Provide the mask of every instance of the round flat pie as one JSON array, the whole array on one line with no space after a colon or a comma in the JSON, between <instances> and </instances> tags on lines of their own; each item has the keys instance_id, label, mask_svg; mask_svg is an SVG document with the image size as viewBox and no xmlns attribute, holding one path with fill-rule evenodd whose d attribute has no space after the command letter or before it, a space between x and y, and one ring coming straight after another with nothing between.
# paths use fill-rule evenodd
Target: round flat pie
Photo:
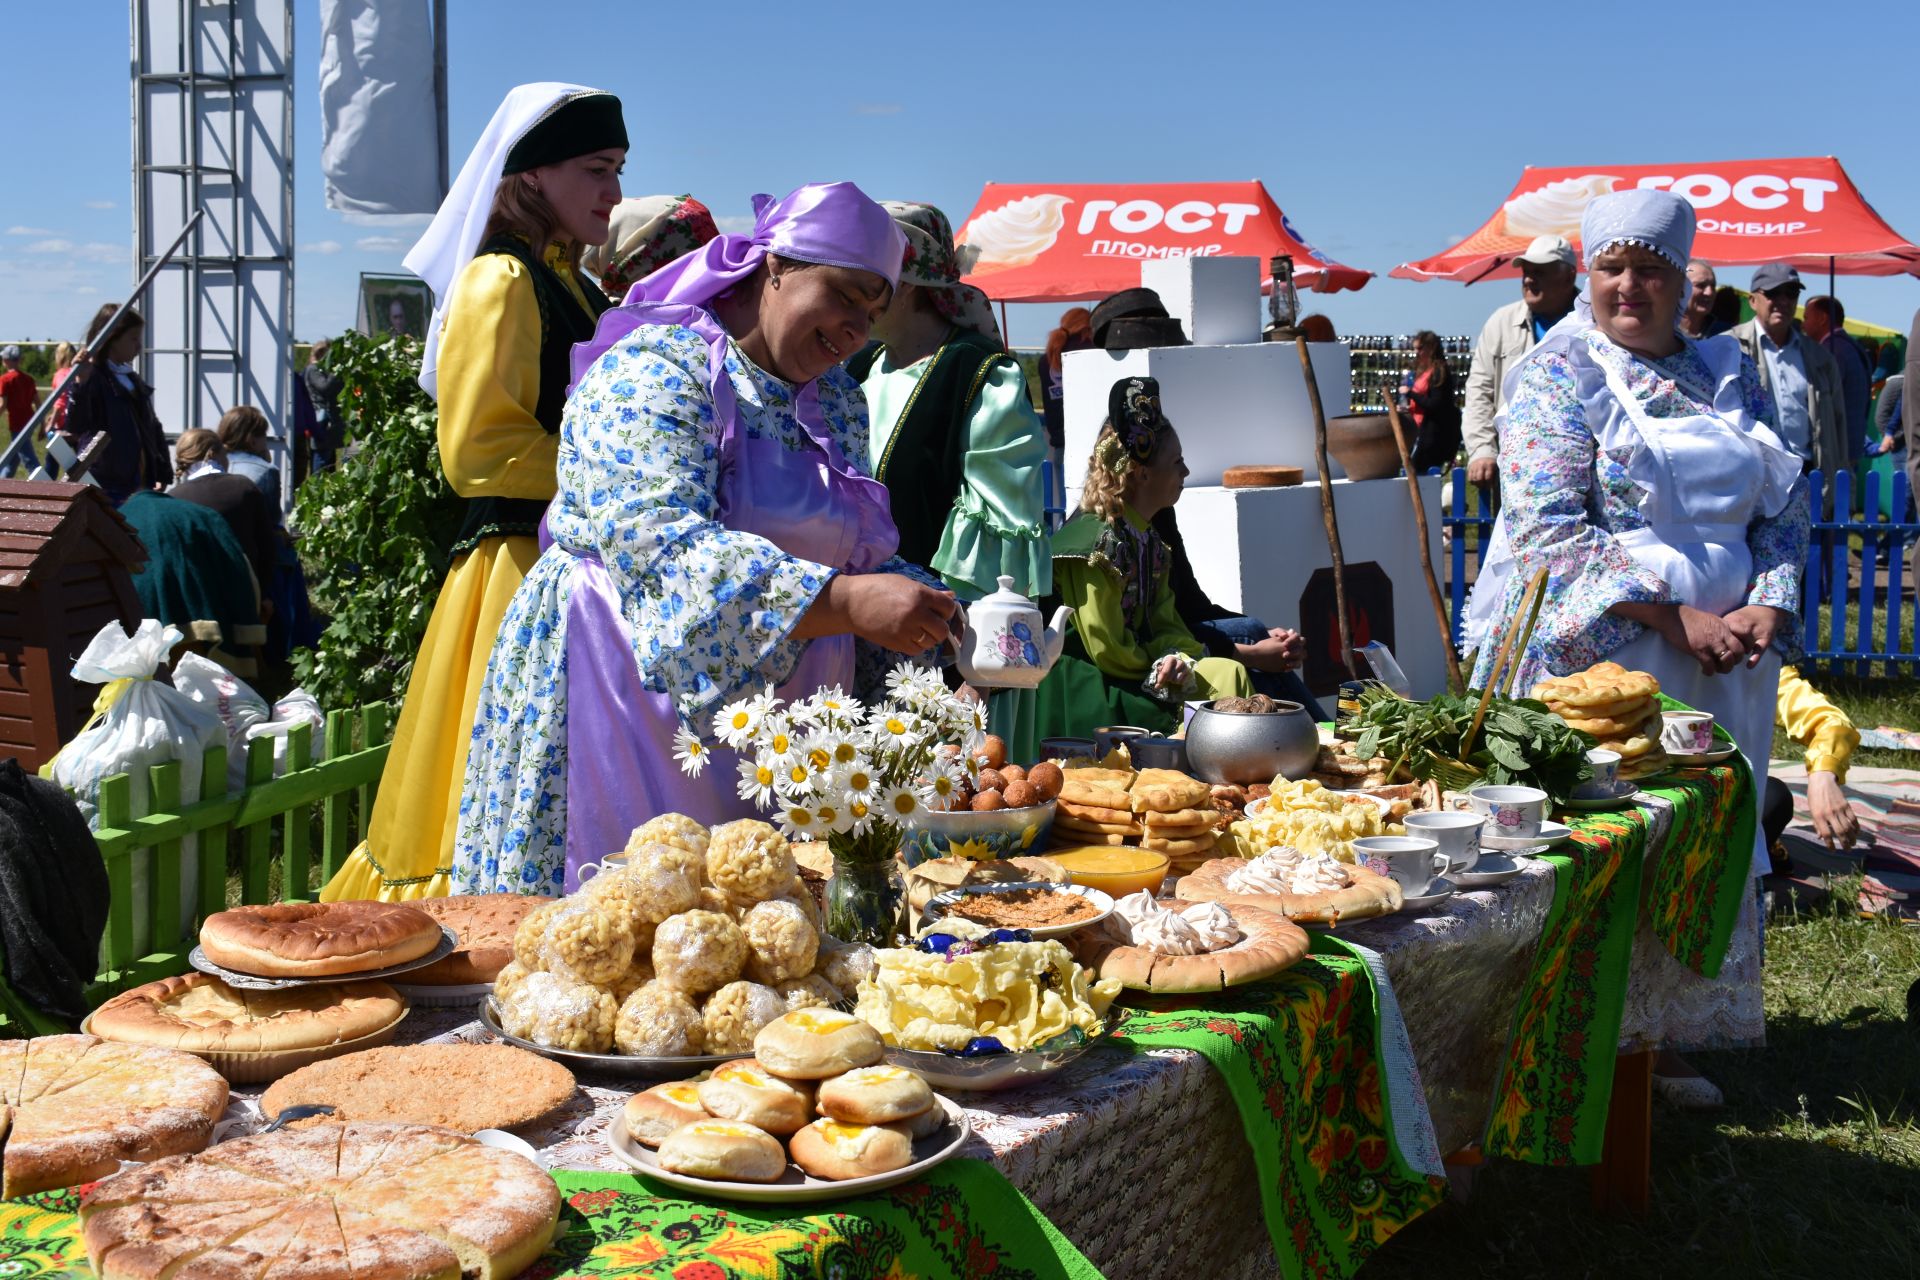
<instances>
[{"instance_id":1,"label":"round flat pie","mask_svg":"<svg viewBox=\"0 0 1920 1280\"><path fill-rule=\"evenodd\" d=\"M1282 893L1238 894L1228 887L1228 877L1248 865L1245 859L1223 858L1205 862L1176 884L1175 897L1187 902L1220 902L1232 908L1245 904L1281 915L1291 920L1330 924L1385 915L1399 910L1403 904L1403 893L1393 880L1357 865L1345 865L1351 882L1343 889L1307 894Z\"/></svg>"},{"instance_id":2,"label":"round flat pie","mask_svg":"<svg viewBox=\"0 0 1920 1280\"><path fill-rule=\"evenodd\" d=\"M1193 993L1213 991L1270 977L1297 962L1310 949L1306 932L1282 916L1237 902L1225 908L1242 937L1227 948L1190 955L1165 955L1142 946L1128 944L1096 929L1073 935L1073 949L1080 962L1096 969L1101 979L1113 979L1130 988L1160 993Z\"/></svg>"},{"instance_id":3,"label":"round flat pie","mask_svg":"<svg viewBox=\"0 0 1920 1280\"><path fill-rule=\"evenodd\" d=\"M512 943L519 924L530 912L554 899L530 895L503 893L414 900L406 904L454 931L458 939L455 951L432 964L407 973L402 980L409 985L457 986L492 983L513 956Z\"/></svg>"},{"instance_id":4,"label":"round flat pie","mask_svg":"<svg viewBox=\"0 0 1920 1280\"><path fill-rule=\"evenodd\" d=\"M59 1035L28 1040L0 1041L0 1136L5 1142L1 1195L7 1198L79 1184L114 1173L122 1160L143 1161L203 1149L228 1101L228 1082L200 1059L167 1048L113 1043L90 1035Z\"/></svg>"},{"instance_id":5,"label":"round flat pie","mask_svg":"<svg viewBox=\"0 0 1920 1280\"><path fill-rule=\"evenodd\" d=\"M520 1155L489 1147L445 1129L394 1123L346 1123L231 1140L198 1155L170 1158L108 1178L86 1192L80 1208L81 1237L99 1280L508 1280L537 1259L552 1238L558 1218L559 1194L550 1176Z\"/></svg>"},{"instance_id":6,"label":"round flat pie","mask_svg":"<svg viewBox=\"0 0 1920 1280\"><path fill-rule=\"evenodd\" d=\"M214 914L201 927L200 944L211 962L236 972L267 977L319 977L373 971L415 960L434 950L442 940L440 925L424 912L405 905L371 901L346 901L327 903L286 903L237 907Z\"/></svg>"},{"instance_id":7,"label":"round flat pie","mask_svg":"<svg viewBox=\"0 0 1920 1280\"><path fill-rule=\"evenodd\" d=\"M114 996L93 1013L87 1025L93 1034L117 1042L155 1045L197 1053L279 1052L315 1049L362 1039L394 1025L408 1013L408 1003L391 987L380 981L261 991L235 989L213 975L196 972L152 982Z\"/></svg>"},{"instance_id":8,"label":"round flat pie","mask_svg":"<svg viewBox=\"0 0 1920 1280\"><path fill-rule=\"evenodd\" d=\"M565 1103L575 1092L574 1076L563 1065L510 1045L420 1045L374 1048L303 1067L271 1085L261 1099L262 1112L271 1119L295 1104L333 1105L332 1121L385 1120L439 1125L466 1133L525 1124Z\"/></svg>"}]
</instances>

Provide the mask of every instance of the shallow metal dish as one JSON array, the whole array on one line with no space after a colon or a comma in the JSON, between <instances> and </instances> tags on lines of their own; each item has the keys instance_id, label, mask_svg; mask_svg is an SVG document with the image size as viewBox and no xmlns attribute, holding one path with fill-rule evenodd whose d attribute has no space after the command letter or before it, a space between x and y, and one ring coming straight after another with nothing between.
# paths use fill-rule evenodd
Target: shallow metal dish
<instances>
[{"instance_id":1,"label":"shallow metal dish","mask_svg":"<svg viewBox=\"0 0 1920 1280\"><path fill-rule=\"evenodd\" d=\"M890 1046L885 1050L887 1062L916 1071L935 1089L982 1092L1022 1087L1054 1075L1109 1038L1116 1020L1111 1010L1092 1034L1056 1037L1050 1047L976 1057L965 1057L941 1051L922 1051Z\"/></svg>"},{"instance_id":2,"label":"shallow metal dish","mask_svg":"<svg viewBox=\"0 0 1920 1280\"><path fill-rule=\"evenodd\" d=\"M196 970L217 977L231 987L247 990L278 990L332 984L347 984L382 979L428 966L452 953L458 945L458 935L449 927L441 925L441 943L431 951L411 961L375 970L310 977L270 977L239 972L219 965L208 958L200 945L196 944L189 953L189 963Z\"/></svg>"},{"instance_id":3,"label":"shallow metal dish","mask_svg":"<svg viewBox=\"0 0 1920 1280\"><path fill-rule=\"evenodd\" d=\"M554 1048L505 1032L500 1023L497 1003L491 995L479 1002L479 1020L493 1034L514 1045L564 1064L577 1070L648 1079L684 1079L750 1054L736 1053L671 1058L589 1053Z\"/></svg>"},{"instance_id":4,"label":"shallow metal dish","mask_svg":"<svg viewBox=\"0 0 1920 1280\"><path fill-rule=\"evenodd\" d=\"M1115 904L1112 897L1099 889L1069 883L1065 884L1033 881L963 886L937 894L922 912L923 921L930 923L948 914L951 907L964 897L1003 894L1027 890L1049 890L1082 897L1098 909L1098 914L1072 923L1040 927L1027 927L1034 939L1059 938L1103 921L1111 914Z\"/></svg>"}]
</instances>

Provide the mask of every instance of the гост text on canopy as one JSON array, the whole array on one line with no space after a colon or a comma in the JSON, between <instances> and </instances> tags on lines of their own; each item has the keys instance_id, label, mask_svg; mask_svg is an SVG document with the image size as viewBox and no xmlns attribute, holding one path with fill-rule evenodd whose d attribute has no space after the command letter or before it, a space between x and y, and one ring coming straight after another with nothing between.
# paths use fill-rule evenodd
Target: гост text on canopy
<instances>
[{"instance_id":1,"label":"\u0433\u043e\u0441\u0442 text on canopy","mask_svg":"<svg viewBox=\"0 0 1920 1280\"><path fill-rule=\"evenodd\" d=\"M1281 253L1294 257L1296 284L1322 293L1362 287L1373 274L1332 261L1299 236L1259 181L1185 184L988 184L955 239L979 254L966 280L1000 302L1092 301L1140 284L1139 263L1153 258L1233 255L1267 260Z\"/></svg>"},{"instance_id":2,"label":"\u0433\u043e\u0441\u0442 text on canopy","mask_svg":"<svg viewBox=\"0 0 1920 1280\"><path fill-rule=\"evenodd\" d=\"M1837 160L1831 156L1650 165L1612 165L1527 168L1509 196L1489 220L1466 239L1439 254L1395 267L1389 274L1400 279L1474 281L1518 275L1512 261L1536 235L1561 235L1578 245L1580 219L1587 202L1602 193L1639 187L1674 191L1692 202L1699 217L1693 255L1717 266L1784 261L1803 271L1863 275L1920 274L1920 250L1891 229L1865 200Z\"/></svg>"}]
</instances>

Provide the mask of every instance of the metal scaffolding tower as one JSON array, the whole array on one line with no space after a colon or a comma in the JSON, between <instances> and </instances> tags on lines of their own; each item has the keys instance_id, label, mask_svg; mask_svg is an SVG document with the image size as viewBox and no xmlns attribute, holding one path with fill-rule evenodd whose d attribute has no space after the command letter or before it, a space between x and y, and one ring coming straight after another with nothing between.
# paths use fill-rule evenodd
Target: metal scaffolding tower
<instances>
[{"instance_id":1,"label":"metal scaffolding tower","mask_svg":"<svg viewBox=\"0 0 1920 1280\"><path fill-rule=\"evenodd\" d=\"M146 312L147 346L141 371L155 387L156 410L170 433L215 425L223 411L246 402L262 409L271 425L284 484L290 484L291 378L294 304L293 71L294 18L289 0L131 0L132 104L134 147L135 279L149 270L199 207L207 214L181 254L157 273Z\"/></svg>"}]
</instances>

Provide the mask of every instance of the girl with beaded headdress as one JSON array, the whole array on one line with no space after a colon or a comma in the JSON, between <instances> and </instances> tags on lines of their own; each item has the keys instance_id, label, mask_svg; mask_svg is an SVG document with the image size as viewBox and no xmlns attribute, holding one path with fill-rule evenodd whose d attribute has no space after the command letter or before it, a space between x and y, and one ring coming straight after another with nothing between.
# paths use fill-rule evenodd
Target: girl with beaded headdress
<instances>
[{"instance_id":1,"label":"girl with beaded headdress","mask_svg":"<svg viewBox=\"0 0 1920 1280\"><path fill-rule=\"evenodd\" d=\"M1109 394L1109 415L1097 438L1081 499L1082 511L1055 534L1053 543L1055 598L1076 610L1064 654L1040 686L1038 718L1043 735L1083 734L1100 724L1121 723L1168 731L1180 726L1183 701L1247 695L1253 690L1246 667L1234 659L1211 656L1179 615L1170 581L1171 553L1151 524L1152 517L1178 500L1187 472L1178 434L1162 412L1158 383L1149 377L1116 381Z\"/></svg>"}]
</instances>

